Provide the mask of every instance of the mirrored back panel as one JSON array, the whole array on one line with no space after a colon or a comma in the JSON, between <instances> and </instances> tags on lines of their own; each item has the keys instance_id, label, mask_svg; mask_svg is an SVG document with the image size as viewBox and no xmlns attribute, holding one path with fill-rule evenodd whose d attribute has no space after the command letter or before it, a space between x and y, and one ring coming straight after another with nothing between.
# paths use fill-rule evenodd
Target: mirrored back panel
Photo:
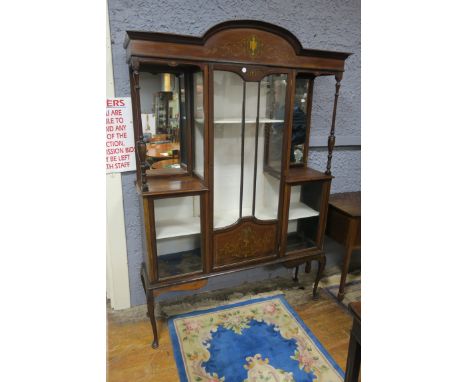
<instances>
[{"instance_id":1,"label":"mirrored back panel","mask_svg":"<svg viewBox=\"0 0 468 382\"><path fill-rule=\"evenodd\" d=\"M146 159L152 169L173 168L180 168L181 164L185 162L187 154L184 139L187 133L186 129L187 113L186 100L185 77L184 73L155 73L141 72L140 77L140 95L142 130L147 147Z\"/></svg>"},{"instance_id":2,"label":"mirrored back panel","mask_svg":"<svg viewBox=\"0 0 468 382\"><path fill-rule=\"evenodd\" d=\"M181 172L181 170L193 170L203 178L204 134L203 74L200 68L189 66L178 68L145 65L139 74L139 91L141 120L143 137L146 144L146 161L150 167L147 172L149 175L162 173Z\"/></svg>"},{"instance_id":3,"label":"mirrored back panel","mask_svg":"<svg viewBox=\"0 0 468 382\"><path fill-rule=\"evenodd\" d=\"M296 80L296 84L294 100L291 141L290 164L298 164L307 163L307 159L305 156L307 142L306 142L308 126L308 117L307 119L308 107L309 79L297 77Z\"/></svg>"}]
</instances>

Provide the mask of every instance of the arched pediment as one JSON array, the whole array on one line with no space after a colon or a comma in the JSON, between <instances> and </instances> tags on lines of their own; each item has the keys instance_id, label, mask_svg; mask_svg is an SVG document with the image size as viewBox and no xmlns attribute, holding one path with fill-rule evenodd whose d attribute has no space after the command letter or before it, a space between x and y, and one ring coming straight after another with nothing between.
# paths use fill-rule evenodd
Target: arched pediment
<instances>
[{"instance_id":1,"label":"arched pediment","mask_svg":"<svg viewBox=\"0 0 468 382\"><path fill-rule=\"evenodd\" d=\"M145 57L172 58L218 62L259 64L263 65L293 67L302 67L312 69L323 69L339 71L344 71L344 60L351 54L347 53L308 49L304 49L298 39L289 31L279 26L261 21L249 20L234 20L217 24L205 32L203 36L193 36L135 31L128 31L126 40L124 45L127 49L128 57L134 56Z\"/></svg>"}]
</instances>

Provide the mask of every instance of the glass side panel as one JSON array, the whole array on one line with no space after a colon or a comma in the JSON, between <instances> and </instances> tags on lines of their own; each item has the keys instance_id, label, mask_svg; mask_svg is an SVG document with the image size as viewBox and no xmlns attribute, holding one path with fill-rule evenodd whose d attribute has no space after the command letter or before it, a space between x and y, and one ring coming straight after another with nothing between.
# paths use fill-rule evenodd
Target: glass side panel
<instances>
[{"instance_id":1,"label":"glass side panel","mask_svg":"<svg viewBox=\"0 0 468 382\"><path fill-rule=\"evenodd\" d=\"M192 196L158 199L154 201L157 256L157 266L159 279L202 271L202 258L201 235L200 212L200 197L198 196Z\"/></svg>"},{"instance_id":2,"label":"glass side panel","mask_svg":"<svg viewBox=\"0 0 468 382\"><path fill-rule=\"evenodd\" d=\"M304 157L307 129L307 115L308 91L310 80L306 78L296 78L296 85L294 103L292 127L290 162L292 164L298 164L306 162L307 158Z\"/></svg>"},{"instance_id":3,"label":"glass side panel","mask_svg":"<svg viewBox=\"0 0 468 382\"><path fill-rule=\"evenodd\" d=\"M264 102L264 113L261 119L264 123L265 129L265 155L266 169L274 173L278 176L281 172L284 125L285 109L286 101L287 75L271 75L264 78L261 82L262 89L266 89L262 96L262 105Z\"/></svg>"},{"instance_id":4,"label":"glass side panel","mask_svg":"<svg viewBox=\"0 0 468 382\"><path fill-rule=\"evenodd\" d=\"M258 136L257 174L256 181L255 204L255 217L261 220L268 220L277 219L278 213L279 194L280 184L279 177L281 170L285 105L286 103L286 97L287 75L271 75L264 78L260 83L259 127Z\"/></svg>"},{"instance_id":5,"label":"glass side panel","mask_svg":"<svg viewBox=\"0 0 468 382\"><path fill-rule=\"evenodd\" d=\"M175 119L172 125L172 139L176 144L178 139L180 147L188 147L188 115L186 85L186 77L183 73L178 76L179 89L178 87L179 95L178 94L179 103L178 107L179 121L179 126L177 126L177 120ZM179 153L180 163L187 165L187 150L182 150L181 151L179 147ZM177 158L177 156L174 152L176 150L173 150L173 155ZM177 119L177 114L175 114L175 118Z\"/></svg>"},{"instance_id":6,"label":"glass side panel","mask_svg":"<svg viewBox=\"0 0 468 382\"><path fill-rule=\"evenodd\" d=\"M186 116L184 76L182 73L177 74L169 73L157 73L157 74L142 72L140 75L140 97L142 128L144 137L147 144L147 160L152 169L169 168L180 168L181 158L186 159L186 146L184 141L186 134Z\"/></svg>"},{"instance_id":7,"label":"glass side panel","mask_svg":"<svg viewBox=\"0 0 468 382\"><path fill-rule=\"evenodd\" d=\"M204 178L204 125L205 119L204 119L203 96L203 76L202 72L196 72L193 76L193 97L194 127L194 166L193 171L202 178Z\"/></svg>"},{"instance_id":8,"label":"glass side panel","mask_svg":"<svg viewBox=\"0 0 468 382\"><path fill-rule=\"evenodd\" d=\"M214 208L214 229L234 224L240 217L240 192L242 152L242 107L244 83L241 77L234 73L223 71L214 71L213 85L214 89L214 158L213 165L214 171L213 186Z\"/></svg>"},{"instance_id":9,"label":"glass side panel","mask_svg":"<svg viewBox=\"0 0 468 382\"><path fill-rule=\"evenodd\" d=\"M287 252L316 247L320 214L320 209L322 198L323 182L311 182L305 184L291 187L288 228L287 245Z\"/></svg>"}]
</instances>

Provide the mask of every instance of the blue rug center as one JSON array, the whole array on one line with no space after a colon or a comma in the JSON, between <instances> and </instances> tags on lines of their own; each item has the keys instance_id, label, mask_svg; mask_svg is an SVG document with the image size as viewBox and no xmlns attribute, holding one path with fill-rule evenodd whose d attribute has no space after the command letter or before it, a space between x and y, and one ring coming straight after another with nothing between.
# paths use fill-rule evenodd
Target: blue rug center
<instances>
[{"instance_id":1,"label":"blue rug center","mask_svg":"<svg viewBox=\"0 0 468 382\"><path fill-rule=\"evenodd\" d=\"M249 323L250 327L242 330L242 335L238 335L232 331L220 326L215 333L212 333L212 339L209 344L210 359L201 365L210 373L217 373L219 377L225 376L225 382L235 382L242 381L247 378L247 370L243 367L247 364L246 357L252 357L256 354L260 354L263 360L269 358L269 363L272 367L293 373L295 382L312 382L316 377L299 369L299 365L298 361L291 359L296 349L296 341L284 339L279 332L275 331L273 326L253 320Z\"/></svg>"}]
</instances>

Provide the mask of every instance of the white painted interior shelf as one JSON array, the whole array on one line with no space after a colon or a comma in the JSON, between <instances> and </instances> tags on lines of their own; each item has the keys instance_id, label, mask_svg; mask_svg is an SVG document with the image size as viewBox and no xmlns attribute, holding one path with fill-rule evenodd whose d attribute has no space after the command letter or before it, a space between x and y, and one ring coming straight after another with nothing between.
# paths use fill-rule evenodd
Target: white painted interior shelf
<instances>
[{"instance_id":1,"label":"white painted interior shelf","mask_svg":"<svg viewBox=\"0 0 468 382\"><path fill-rule=\"evenodd\" d=\"M216 124L238 124L242 123L242 120L238 118L234 118L236 119L222 119L214 120L215 125ZM280 123L284 122L284 120L272 119L264 118L260 118L258 123ZM248 124L254 124L256 123L256 119L245 118L245 123ZM196 121L202 124L203 120L204 119L197 119Z\"/></svg>"},{"instance_id":2,"label":"white painted interior shelf","mask_svg":"<svg viewBox=\"0 0 468 382\"><path fill-rule=\"evenodd\" d=\"M179 237L200 234L200 217L188 217L181 219L170 219L159 220L156 225L156 239L164 239L174 237ZM303 203L299 202L294 202L290 204L289 217L289 221L291 221L303 218L318 216L319 212L315 210ZM233 224L237 219L239 215L239 209L234 210L228 210L221 216L214 216L214 228L221 228ZM277 218L276 211L274 210L260 209L256 211L256 217L261 220L273 220ZM251 213L251 208L243 210L243 215L248 217Z\"/></svg>"},{"instance_id":3,"label":"white painted interior shelf","mask_svg":"<svg viewBox=\"0 0 468 382\"><path fill-rule=\"evenodd\" d=\"M301 202L293 202L290 204L289 215L289 220L295 220L303 218L311 217L320 215L319 214L319 212Z\"/></svg>"},{"instance_id":4,"label":"white painted interior shelf","mask_svg":"<svg viewBox=\"0 0 468 382\"><path fill-rule=\"evenodd\" d=\"M170 219L159 220L156 224L156 239L162 239L174 237L185 236L196 234L200 234L200 217L189 217L181 219Z\"/></svg>"}]
</instances>

